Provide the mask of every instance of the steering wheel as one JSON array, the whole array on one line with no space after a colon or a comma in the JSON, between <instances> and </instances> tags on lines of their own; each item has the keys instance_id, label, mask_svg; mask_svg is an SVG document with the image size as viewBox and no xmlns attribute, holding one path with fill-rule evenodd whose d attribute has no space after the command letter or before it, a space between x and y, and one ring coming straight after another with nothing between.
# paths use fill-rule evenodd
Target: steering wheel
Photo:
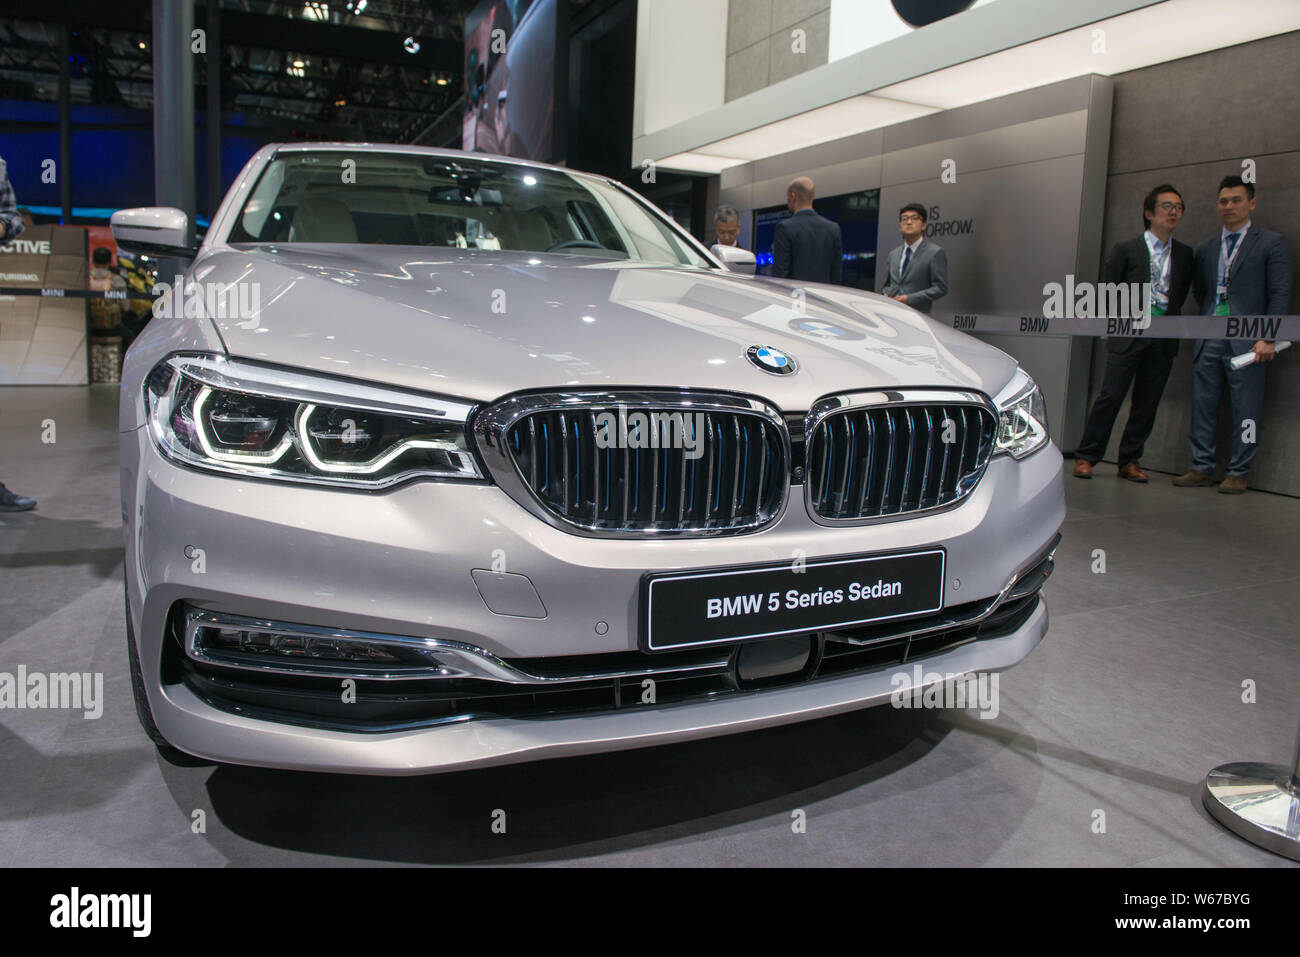
<instances>
[{"instance_id":1,"label":"steering wheel","mask_svg":"<svg viewBox=\"0 0 1300 957\"><path fill-rule=\"evenodd\" d=\"M582 239L576 239L558 243L547 249L546 252L552 252L570 248L584 248L607 249L602 244L594 241Z\"/></svg>"}]
</instances>

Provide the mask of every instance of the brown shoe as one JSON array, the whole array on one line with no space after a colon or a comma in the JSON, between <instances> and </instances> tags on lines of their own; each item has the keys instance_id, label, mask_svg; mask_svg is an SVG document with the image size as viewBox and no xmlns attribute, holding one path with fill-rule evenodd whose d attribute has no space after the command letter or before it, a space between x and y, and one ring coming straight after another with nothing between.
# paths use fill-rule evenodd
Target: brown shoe
<instances>
[{"instance_id":1,"label":"brown shoe","mask_svg":"<svg viewBox=\"0 0 1300 957\"><path fill-rule=\"evenodd\" d=\"M1093 474L1093 468L1092 464L1085 460L1076 458L1073 470L1073 476L1079 478L1090 479Z\"/></svg>"},{"instance_id":2,"label":"brown shoe","mask_svg":"<svg viewBox=\"0 0 1300 957\"><path fill-rule=\"evenodd\" d=\"M1192 469L1172 480L1172 485L1180 487L1203 487L1213 485L1214 483L1212 476L1202 472Z\"/></svg>"},{"instance_id":3,"label":"brown shoe","mask_svg":"<svg viewBox=\"0 0 1300 957\"><path fill-rule=\"evenodd\" d=\"M1218 492L1226 494L1243 494L1247 489L1247 483L1245 477L1228 475L1218 487Z\"/></svg>"},{"instance_id":4,"label":"brown shoe","mask_svg":"<svg viewBox=\"0 0 1300 957\"><path fill-rule=\"evenodd\" d=\"M1136 462L1129 462L1121 466L1118 471L1118 477L1134 482L1141 483L1147 483L1150 477L1142 470Z\"/></svg>"}]
</instances>

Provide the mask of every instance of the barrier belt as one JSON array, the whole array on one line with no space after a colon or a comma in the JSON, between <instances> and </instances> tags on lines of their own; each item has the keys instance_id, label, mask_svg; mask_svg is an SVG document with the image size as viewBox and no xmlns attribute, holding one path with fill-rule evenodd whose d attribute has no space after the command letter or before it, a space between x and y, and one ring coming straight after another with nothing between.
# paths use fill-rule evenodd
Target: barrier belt
<instances>
[{"instance_id":1,"label":"barrier belt","mask_svg":"<svg viewBox=\"0 0 1300 957\"><path fill-rule=\"evenodd\" d=\"M1160 316L1152 318L1079 318L974 314L956 314L939 320L963 332L1038 335L1092 336L1167 339L1235 339L1255 341L1262 340L1300 340L1300 316L1190 316Z\"/></svg>"},{"instance_id":2,"label":"barrier belt","mask_svg":"<svg viewBox=\"0 0 1300 957\"><path fill-rule=\"evenodd\" d=\"M125 291L23 287L0 287L0 296L36 296L47 298L103 299L119 301L153 299L149 293Z\"/></svg>"}]
</instances>

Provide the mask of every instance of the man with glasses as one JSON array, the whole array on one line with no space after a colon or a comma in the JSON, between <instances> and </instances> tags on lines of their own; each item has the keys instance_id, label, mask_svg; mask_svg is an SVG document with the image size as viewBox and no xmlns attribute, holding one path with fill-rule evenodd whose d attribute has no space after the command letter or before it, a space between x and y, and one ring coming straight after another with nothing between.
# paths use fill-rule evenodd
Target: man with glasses
<instances>
[{"instance_id":1,"label":"man with glasses","mask_svg":"<svg viewBox=\"0 0 1300 957\"><path fill-rule=\"evenodd\" d=\"M1179 347L1179 340L1114 337L1107 339L1107 355L1102 387L1090 411L1081 440L1074 453L1074 477L1091 479L1094 466L1104 456L1116 417L1131 385L1133 390L1130 412L1118 449L1118 476L1142 484L1150 479L1139 465L1145 442L1152 431L1157 409ZM1143 203L1144 234L1116 244L1107 258L1102 275L1105 283L1151 284L1150 315L1179 315L1192 282L1194 256L1190 246L1171 238L1185 210L1181 195L1171 184L1162 184L1149 191Z\"/></svg>"},{"instance_id":2,"label":"man with glasses","mask_svg":"<svg viewBox=\"0 0 1300 957\"><path fill-rule=\"evenodd\" d=\"M918 203L909 203L899 211L899 228L904 243L890 252L888 260L888 277L880 293L925 313L930 313L934 301L947 294L948 288L948 270L946 252L940 245L924 238L927 216L926 208Z\"/></svg>"},{"instance_id":3,"label":"man with glasses","mask_svg":"<svg viewBox=\"0 0 1300 957\"><path fill-rule=\"evenodd\" d=\"M1251 214L1256 206L1255 187L1238 176L1226 176L1218 186L1218 211L1222 229L1195 249L1194 290L1204 316L1286 315L1292 294L1293 270L1291 255L1281 234L1252 225ZM1219 491L1228 494L1244 493L1257 442L1264 391L1265 364L1273 360L1276 350L1273 341L1258 341L1248 350L1243 342L1221 339L1196 341L1193 362L1193 405L1189 438L1192 457L1190 470L1172 481L1181 488L1213 485L1217 415L1225 379L1228 387L1232 412L1232 450ZM1254 351L1255 363L1233 370L1229 360L1246 351Z\"/></svg>"}]
</instances>

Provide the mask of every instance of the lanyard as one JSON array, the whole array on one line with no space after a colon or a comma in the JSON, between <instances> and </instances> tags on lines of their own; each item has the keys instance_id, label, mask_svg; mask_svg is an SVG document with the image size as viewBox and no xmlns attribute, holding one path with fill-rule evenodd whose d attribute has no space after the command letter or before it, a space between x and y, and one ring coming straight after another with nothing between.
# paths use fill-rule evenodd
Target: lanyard
<instances>
[{"instance_id":1,"label":"lanyard","mask_svg":"<svg viewBox=\"0 0 1300 957\"><path fill-rule=\"evenodd\" d=\"M1168 284L1172 247L1172 238L1165 245L1163 256L1157 252L1154 234L1148 232L1145 237L1149 254L1150 269L1149 273L1153 292L1159 297L1167 299Z\"/></svg>"}]
</instances>

